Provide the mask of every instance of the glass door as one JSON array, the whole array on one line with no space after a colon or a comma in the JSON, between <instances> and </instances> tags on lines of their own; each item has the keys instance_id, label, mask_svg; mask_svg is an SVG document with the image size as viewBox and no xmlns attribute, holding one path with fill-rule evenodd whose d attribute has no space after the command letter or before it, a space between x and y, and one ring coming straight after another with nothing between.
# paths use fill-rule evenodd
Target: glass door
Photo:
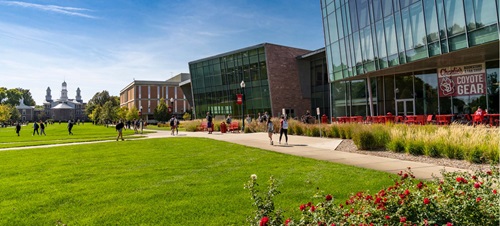
<instances>
[{"instance_id":1,"label":"glass door","mask_svg":"<svg viewBox=\"0 0 500 226\"><path fill-rule=\"evenodd\" d=\"M414 110L415 108L414 99L397 99L396 102L396 112L398 116L415 115L415 111Z\"/></svg>"}]
</instances>

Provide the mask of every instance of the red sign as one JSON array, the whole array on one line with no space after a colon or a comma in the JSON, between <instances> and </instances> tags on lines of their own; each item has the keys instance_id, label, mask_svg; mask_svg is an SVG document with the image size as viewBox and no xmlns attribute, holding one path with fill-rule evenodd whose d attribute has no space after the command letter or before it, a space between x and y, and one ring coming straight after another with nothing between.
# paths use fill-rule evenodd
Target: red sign
<instances>
[{"instance_id":1,"label":"red sign","mask_svg":"<svg viewBox=\"0 0 500 226\"><path fill-rule=\"evenodd\" d=\"M243 94L236 94L237 100L237 104L241 105L243 101L242 102L243 96Z\"/></svg>"},{"instance_id":2,"label":"red sign","mask_svg":"<svg viewBox=\"0 0 500 226\"><path fill-rule=\"evenodd\" d=\"M171 113L172 111L172 107L168 107L168 112Z\"/></svg>"},{"instance_id":3,"label":"red sign","mask_svg":"<svg viewBox=\"0 0 500 226\"><path fill-rule=\"evenodd\" d=\"M438 81L439 95L440 97L453 96L481 95L486 94L486 84L485 67L484 62L483 64L479 64L460 66L451 67L438 69Z\"/></svg>"}]
</instances>

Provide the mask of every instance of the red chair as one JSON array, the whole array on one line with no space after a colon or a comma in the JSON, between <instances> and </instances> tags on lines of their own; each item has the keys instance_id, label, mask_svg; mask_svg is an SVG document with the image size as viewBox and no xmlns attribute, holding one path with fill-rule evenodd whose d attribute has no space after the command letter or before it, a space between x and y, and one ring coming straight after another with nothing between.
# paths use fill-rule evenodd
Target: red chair
<instances>
[{"instance_id":1,"label":"red chair","mask_svg":"<svg viewBox=\"0 0 500 226\"><path fill-rule=\"evenodd\" d=\"M426 122L428 123L426 124L436 124L436 120L431 119L433 118L433 115L428 115L427 118Z\"/></svg>"}]
</instances>

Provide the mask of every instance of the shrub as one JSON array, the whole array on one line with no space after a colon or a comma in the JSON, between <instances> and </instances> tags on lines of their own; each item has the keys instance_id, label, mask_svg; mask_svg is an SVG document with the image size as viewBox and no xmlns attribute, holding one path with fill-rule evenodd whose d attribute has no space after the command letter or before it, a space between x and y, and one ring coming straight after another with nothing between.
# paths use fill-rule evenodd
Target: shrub
<instances>
[{"instance_id":1,"label":"shrub","mask_svg":"<svg viewBox=\"0 0 500 226\"><path fill-rule=\"evenodd\" d=\"M436 142L428 142L424 147L424 154L431 157L441 157L440 148L440 144Z\"/></svg>"},{"instance_id":2,"label":"shrub","mask_svg":"<svg viewBox=\"0 0 500 226\"><path fill-rule=\"evenodd\" d=\"M408 153L414 155L423 155L424 153L424 145L422 141L413 140L406 143L405 148L406 153Z\"/></svg>"},{"instance_id":3,"label":"shrub","mask_svg":"<svg viewBox=\"0 0 500 226\"><path fill-rule=\"evenodd\" d=\"M329 133L329 137L336 138L340 138L340 134L339 127L336 125L332 125L329 130L330 131Z\"/></svg>"},{"instance_id":4,"label":"shrub","mask_svg":"<svg viewBox=\"0 0 500 226\"><path fill-rule=\"evenodd\" d=\"M190 120L192 121L187 121L183 122L184 127L186 131L193 132L197 131L199 126L201 125L201 120Z\"/></svg>"},{"instance_id":5,"label":"shrub","mask_svg":"<svg viewBox=\"0 0 500 226\"><path fill-rule=\"evenodd\" d=\"M499 179L499 172L497 166L493 166L488 172L477 171L473 173L465 172L441 172L442 178L435 177L433 181L422 181L414 178L410 169L404 172L399 172L398 177L394 177L394 185L372 194L365 192L357 192L344 202L340 204L334 204L333 196L321 194L313 196L320 199L316 203L308 202L299 206L302 215L300 219L284 218L281 211L274 211L274 204L272 199L278 192L275 185L275 181L271 176L269 190L265 198L260 197L256 184L256 176L249 181L244 187L250 190L256 209L250 218L251 225L285 225L289 226L296 225L412 225L500 225L500 209L498 205L500 198L498 193Z\"/></svg>"},{"instance_id":6,"label":"shrub","mask_svg":"<svg viewBox=\"0 0 500 226\"><path fill-rule=\"evenodd\" d=\"M365 150L371 150L375 148L376 148L377 144L376 143L375 137L371 131L364 129L355 133L354 132L353 139L352 137L354 143L357 147L358 149Z\"/></svg>"},{"instance_id":7,"label":"shrub","mask_svg":"<svg viewBox=\"0 0 500 226\"><path fill-rule=\"evenodd\" d=\"M395 152L400 153L405 151L405 146L403 140L397 138L393 138L387 143L386 147L391 151Z\"/></svg>"},{"instance_id":8,"label":"shrub","mask_svg":"<svg viewBox=\"0 0 500 226\"><path fill-rule=\"evenodd\" d=\"M474 163L483 163L485 162L485 158L483 155L485 152L478 147L468 151L466 158L467 161Z\"/></svg>"}]
</instances>

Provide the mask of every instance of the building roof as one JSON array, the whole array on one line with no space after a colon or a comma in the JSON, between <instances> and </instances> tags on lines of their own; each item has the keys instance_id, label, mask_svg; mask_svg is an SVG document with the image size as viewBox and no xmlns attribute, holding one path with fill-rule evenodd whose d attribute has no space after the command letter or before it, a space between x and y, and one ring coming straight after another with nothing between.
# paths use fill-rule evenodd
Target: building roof
<instances>
[{"instance_id":1,"label":"building roof","mask_svg":"<svg viewBox=\"0 0 500 226\"><path fill-rule=\"evenodd\" d=\"M59 103L59 104L53 107L52 109L72 109L74 108L65 103Z\"/></svg>"},{"instance_id":2,"label":"building roof","mask_svg":"<svg viewBox=\"0 0 500 226\"><path fill-rule=\"evenodd\" d=\"M36 107L32 106L28 106L24 104L24 100L22 97L19 102L20 102L18 106L16 106L16 109L33 109Z\"/></svg>"}]
</instances>

